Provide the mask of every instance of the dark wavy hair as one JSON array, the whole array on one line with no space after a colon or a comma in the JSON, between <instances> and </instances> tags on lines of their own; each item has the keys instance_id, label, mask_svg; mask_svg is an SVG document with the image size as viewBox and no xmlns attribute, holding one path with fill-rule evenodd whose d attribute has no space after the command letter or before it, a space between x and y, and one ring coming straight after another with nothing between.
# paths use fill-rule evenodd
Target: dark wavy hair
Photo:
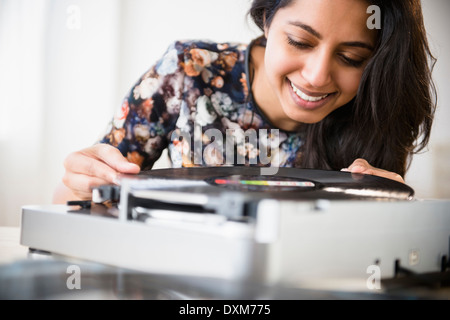
<instances>
[{"instance_id":1,"label":"dark wavy hair","mask_svg":"<svg viewBox=\"0 0 450 320\"><path fill-rule=\"evenodd\" d=\"M347 104L335 110L320 122L313 124L304 124L305 140L297 158L297 167L337 170L347 167L357 158L364 158L373 166L397 173L403 177L409 167L412 155L425 149L429 141L436 105L436 90L431 74L436 60L430 51L425 30L420 0L360 0L378 6L381 10L382 24L378 34L374 54L365 69L355 98ZM248 13L260 29L264 31L264 26L269 27L278 9L291 5L294 0L254 0Z\"/></svg>"}]
</instances>

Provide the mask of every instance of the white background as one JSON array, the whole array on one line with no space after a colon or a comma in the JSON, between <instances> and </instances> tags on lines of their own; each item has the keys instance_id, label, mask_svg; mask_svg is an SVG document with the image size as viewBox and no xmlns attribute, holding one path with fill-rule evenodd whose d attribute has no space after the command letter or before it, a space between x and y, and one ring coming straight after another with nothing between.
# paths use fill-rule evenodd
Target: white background
<instances>
[{"instance_id":1,"label":"white background","mask_svg":"<svg viewBox=\"0 0 450 320\"><path fill-rule=\"evenodd\" d=\"M0 225L15 226L20 225L20 212L23 205L50 203L53 191L63 173L63 161L68 153L91 145L103 134L107 124L131 86L161 55L174 39L208 39L216 41L233 41L248 42L261 33L246 17L251 0L90 0L0 0ZM434 75L439 91L439 105L429 151L415 157L405 181L415 189L417 198L450 198L450 128L448 123L450 119L449 61L450 43L448 39L450 2L446 0L424 0L423 5L426 25L432 50L438 59Z\"/></svg>"}]
</instances>

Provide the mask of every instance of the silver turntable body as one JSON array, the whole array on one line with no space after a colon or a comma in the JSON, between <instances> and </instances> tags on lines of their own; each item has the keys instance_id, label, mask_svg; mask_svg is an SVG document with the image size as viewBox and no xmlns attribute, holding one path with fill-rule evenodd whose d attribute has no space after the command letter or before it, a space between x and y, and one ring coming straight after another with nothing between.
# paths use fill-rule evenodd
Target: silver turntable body
<instances>
[{"instance_id":1,"label":"silver turntable body","mask_svg":"<svg viewBox=\"0 0 450 320\"><path fill-rule=\"evenodd\" d=\"M321 194L317 197L302 196L300 190L297 197L278 198L269 196L263 192L254 193L230 189L213 188L213 192L202 192L204 187L208 187L203 180L178 179L174 180L157 177L123 177L120 188L120 201L115 205L106 203L97 189L92 205L84 208L63 205L25 206L22 210L21 245L63 256L155 274L202 277L294 287L346 287L359 290L369 290L374 277L385 279L395 278L401 273L422 274L447 272L450 252L450 200L418 200L408 196L403 199L381 198L379 194L367 198L326 198Z\"/></svg>"}]
</instances>

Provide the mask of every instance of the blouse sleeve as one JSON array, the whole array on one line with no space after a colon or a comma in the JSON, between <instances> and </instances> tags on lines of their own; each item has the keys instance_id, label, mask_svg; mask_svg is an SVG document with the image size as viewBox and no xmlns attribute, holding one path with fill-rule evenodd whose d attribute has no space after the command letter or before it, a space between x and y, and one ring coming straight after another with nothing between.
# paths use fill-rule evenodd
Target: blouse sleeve
<instances>
[{"instance_id":1,"label":"blouse sleeve","mask_svg":"<svg viewBox=\"0 0 450 320\"><path fill-rule=\"evenodd\" d=\"M183 47L178 43L172 43L161 59L154 64L136 83L128 93L118 111L113 118L105 135L99 142L116 146L128 160L139 165L142 170L150 170L157 159L161 156L162 152L168 145L171 134L174 129L179 115L182 98L184 77L183 58Z\"/></svg>"}]
</instances>

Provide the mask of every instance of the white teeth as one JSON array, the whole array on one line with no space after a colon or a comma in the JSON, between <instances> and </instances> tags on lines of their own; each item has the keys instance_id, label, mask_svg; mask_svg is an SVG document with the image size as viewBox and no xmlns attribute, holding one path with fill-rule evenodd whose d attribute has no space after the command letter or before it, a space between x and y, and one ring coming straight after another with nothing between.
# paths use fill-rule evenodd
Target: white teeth
<instances>
[{"instance_id":1,"label":"white teeth","mask_svg":"<svg viewBox=\"0 0 450 320\"><path fill-rule=\"evenodd\" d=\"M321 100L328 96L328 94L321 96L317 97L313 97L309 96L301 91L301 90L295 87L291 81L291 87L292 87L294 92L302 99L309 102L316 102Z\"/></svg>"}]
</instances>

